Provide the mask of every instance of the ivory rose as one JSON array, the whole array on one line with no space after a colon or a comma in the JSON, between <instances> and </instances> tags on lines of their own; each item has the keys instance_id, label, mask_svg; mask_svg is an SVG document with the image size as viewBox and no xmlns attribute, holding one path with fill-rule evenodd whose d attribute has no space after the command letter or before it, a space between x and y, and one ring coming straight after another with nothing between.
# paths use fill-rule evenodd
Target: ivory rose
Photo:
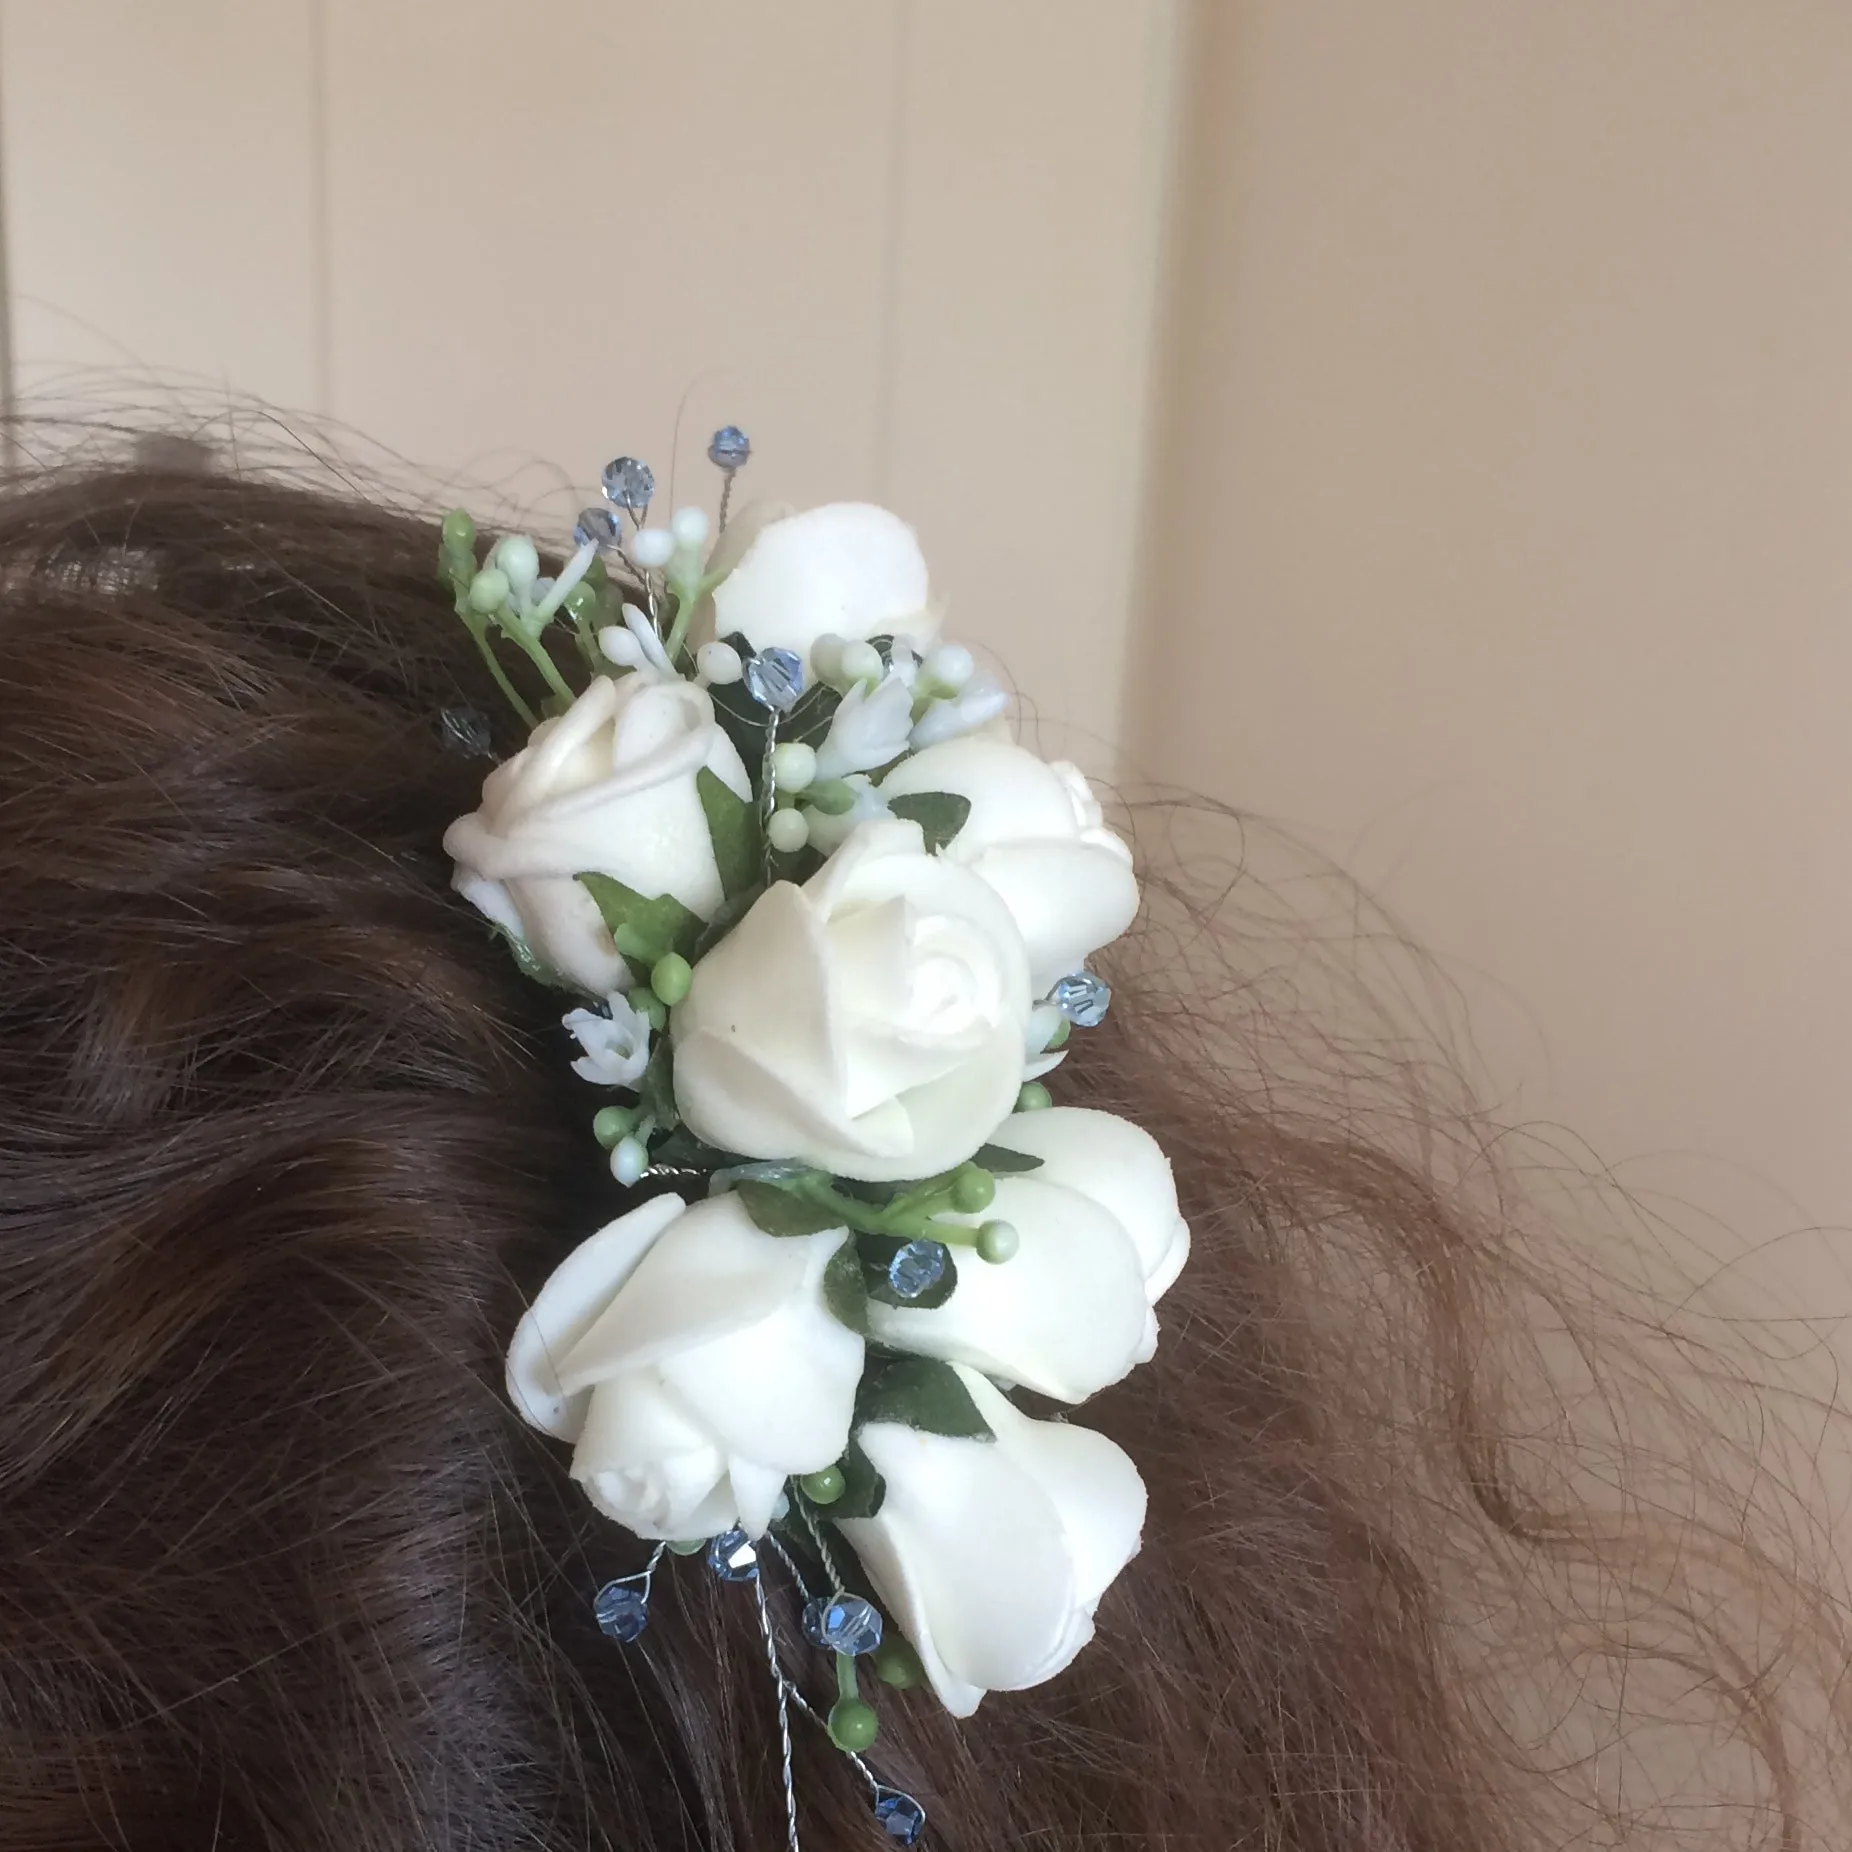
<instances>
[{"instance_id":1,"label":"ivory rose","mask_svg":"<svg viewBox=\"0 0 1852 1852\"><path fill-rule=\"evenodd\" d=\"M1029 950L1032 985L1037 997L1126 930L1136 913L1139 895L1129 847L1103 823L1101 810L1083 774L1069 762L1047 763L1011 741L969 734L929 746L897 765L878 785L882 798L943 791L966 797L971 807L966 822L942 853L981 876L1007 903Z\"/></svg>"},{"instance_id":2,"label":"ivory rose","mask_svg":"<svg viewBox=\"0 0 1852 1852\"><path fill-rule=\"evenodd\" d=\"M525 749L487 775L479 809L452 824L443 841L455 864L454 886L482 912L525 944L538 962L595 996L622 988L630 975L591 896L575 877L585 872L609 875L648 898L668 894L705 919L720 906L722 885L697 787L697 774L705 767L738 796L749 797L752 789L738 753L716 721L709 695L690 684L637 673L618 680L598 675L564 715L536 726Z\"/></svg>"},{"instance_id":3,"label":"ivory rose","mask_svg":"<svg viewBox=\"0 0 1852 1852\"><path fill-rule=\"evenodd\" d=\"M742 633L755 650L785 647L807 660L817 639L828 633L852 641L899 633L923 645L936 638L940 620L930 605L928 572L912 529L892 512L870 504L836 503L793 514L779 509L748 509L728 528L710 561L710 571L732 568L712 594L712 626L719 637Z\"/></svg>"},{"instance_id":4,"label":"ivory rose","mask_svg":"<svg viewBox=\"0 0 1852 1852\"><path fill-rule=\"evenodd\" d=\"M936 1310L870 1302L871 1336L889 1346L978 1368L992 1378L1071 1403L1081 1402L1153 1356L1157 1341L1154 1303L1174 1280L1188 1251L1189 1231L1180 1216L1170 1166L1153 1139L1128 1121L1091 1109L1054 1108L1013 1115L991 1137L995 1144L1045 1159L1040 1169L997 1178L995 1201L980 1214L945 1218L970 1225L1001 1219L1018 1231L1018 1250L1005 1263L987 1264L967 1248L958 1249L958 1287Z\"/></svg>"},{"instance_id":5,"label":"ivory rose","mask_svg":"<svg viewBox=\"0 0 1852 1852\"><path fill-rule=\"evenodd\" d=\"M1065 1668L1092 1636L1098 1601L1138 1548L1147 1504L1144 1485L1130 1459L1110 1440L1082 1427L1027 1418L976 1371L956 1372L996 1437L992 1440L952 1438L893 1423L872 1422L858 1430L860 1446L886 1483L886 1497L874 1518L843 1520L840 1526L891 1616L917 1649L933 1689L953 1716L970 1716L989 1689L1020 1690L1042 1683Z\"/></svg>"},{"instance_id":6,"label":"ivory rose","mask_svg":"<svg viewBox=\"0 0 1852 1852\"><path fill-rule=\"evenodd\" d=\"M968 1159L1009 1112L1019 1087L1030 995L1027 958L1016 926L996 894L969 870L925 852L919 824L891 818L861 824L803 887L779 882L764 893L735 929L697 963L688 995L671 1013L676 1104L688 1127L714 1147L755 1158L797 1159L850 1179L895 1180L928 1176Z\"/></svg>"},{"instance_id":7,"label":"ivory rose","mask_svg":"<svg viewBox=\"0 0 1852 1852\"><path fill-rule=\"evenodd\" d=\"M551 1276L517 1329L506 1360L509 1395L529 1423L575 1445L571 1471L601 1512L647 1539L702 1539L738 1525L754 1536L765 1530L786 1477L820 1470L840 1457L847 1442L865 1346L825 1309L823 1270L847 1236L845 1229L782 1239L759 1232L735 1197L725 1194L690 1206L669 1194L650 1200L580 1244Z\"/></svg>"}]
</instances>

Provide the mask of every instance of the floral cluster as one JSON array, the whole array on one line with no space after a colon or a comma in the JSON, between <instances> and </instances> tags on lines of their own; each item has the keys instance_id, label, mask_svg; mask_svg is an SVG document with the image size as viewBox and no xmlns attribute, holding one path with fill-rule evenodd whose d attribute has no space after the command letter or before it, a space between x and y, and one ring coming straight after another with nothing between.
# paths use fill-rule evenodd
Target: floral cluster
<instances>
[{"instance_id":1,"label":"floral cluster","mask_svg":"<svg viewBox=\"0 0 1852 1852\"><path fill-rule=\"evenodd\" d=\"M1154 1354L1157 1305L1189 1251L1168 1161L1146 1133L1112 1114L1052 1104L1046 1084L1073 1029L1101 1021L1110 992L1086 961L1128 928L1139 902L1130 856L1073 765L1045 763L1012 739L1006 693L942 627L913 531L879 507L746 508L714 538L699 508L649 526L650 472L620 458L552 579L531 540L507 536L483 554L466 515L446 520L440 560L458 607L530 733L445 837L458 888L505 936L525 971L573 993L574 1070L605 1094L592 1119L615 1176L645 1199L573 1250L537 1295L508 1352L508 1387L526 1420L573 1445L572 1472L599 1510L641 1537L748 1576L762 1547L822 1579L804 1630L838 1657L839 1693L828 1726L844 1749L864 1748L876 1726L854 1680L858 1657L893 1685L926 1681L955 1715L1060 1672L1091 1635L1096 1604L1138 1547L1146 1494L1127 1455L1086 1426L1025 1414L1011 1391L1078 1405ZM606 1592L620 1638L642 1628L648 1574ZM745 439L726 430L710 451L732 484ZM531 707L510 667L546 690Z\"/></svg>"}]
</instances>

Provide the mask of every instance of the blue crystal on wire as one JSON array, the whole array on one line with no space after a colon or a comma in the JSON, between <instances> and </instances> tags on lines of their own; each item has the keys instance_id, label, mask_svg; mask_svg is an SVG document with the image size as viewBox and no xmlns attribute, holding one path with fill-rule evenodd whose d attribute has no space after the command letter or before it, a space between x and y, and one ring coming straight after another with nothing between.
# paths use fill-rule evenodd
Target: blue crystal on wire
<instances>
[{"instance_id":1,"label":"blue crystal on wire","mask_svg":"<svg viewBox=\"0 0 1852 1852\"><path fill-rule=\"evenodd\" d=\"M744 665L743 678L748 691L754 701L781 714L789 711L804 692L806 678L803 661L794 651L772 647L759 651Z\"/></svg>"},{"instance_id":2,"label":"blue crystal on wire","mask_svg":"<svg viewBox=\"0 0 1852 1852\"><path fill-rule=\"evenodd\" d=\"M601 478L601 487L607 500L635 514L647 508L654 495L655 477L649 465L633 457L619 456L606 465Z\"/></svg>"},{"instance_id":3,"label":"blue crystal on wire","mask_svg":"<svg viewBox=\"0 0 1852 1852\"><path fill-rule=\"evenodd\" d=\"M1082 969L1063 977L1056 982L1050 994L1050 1000L1060 1012L1077 1026L1089 1028L1099 1025L1107 1015L1111 999L1111 989L1105 979Z\"/></svg>"},{"instance_id":4,"label":"blue crystal on wire","mask_svg":"<svg viewBox=\"0 0 1852 1852\"><path fill-rule=\"evenodd\" d=\"M893 1257L888 1268L888 1280L893 1291L903 1300L916 1300L937 1285L944 1275L948 1262L947 1248L938 1241L922 1239L906 1243Z\"/></svg>"},{"instance_id":5,"label":"blue crystal on wire","mask_svg":"<svg viewBox=\"0 0 1852 1852\"><path fill-rule=\"evenodd\" d=\"M830 1597L817 1597L806 1603L801 1624L808 1640L822 1650L854 1656L872 1653L880 1646L883 1635L882 1617L872 1603L860 1597L840 1593Z\"/></svg>"},{"instance_id":6,"label":"blue crystal on wire","mask_svg":"<svg viewBox=\"0 0 1852 1852\"><path fill-rule=\"evenodd\" d=\"M714 1538L708 1546L707 1559L712 1572L721 1579L732 1582L749 1582L758 1576L758 1556L756 1546L743 1530L736 1528Z\"/></svg>"},{"instance_id":7,"label":"blue crystal on wire","mask_svg":"<svg viewBox=\"0 0 1852 1852\"><path fill-rule=\"evenodd\" d=\"M611 1582L600 1589L594 1599L593 1610L597 1625L608 1637L622 1644L634 1642L647 1627L649 1603L647 1592L636 1577Z\"/></svg>"},{"instance_id":8,"label":"blue crystal on wire","mask_svg":"<svg viewBox=\"0 0 1852 1852\"><path fill-rule=\"evenodd\" d=\"M874 1806L874 1817L890 1839L903 1846L911 1847L919 1841L926 1824L925 1809L913 1797L897 1790L883 1789Z\"/></svg>"},{"instance_id":9,"label":"blue crystal on wire","mask_svg":"<svg viewBox=\"0 0 1852 1852\"><path fill-rule=\"evenodd\" d=\"M728 425L714 432L708 448L708 459L717 467L730 472L737 470L747 462L751 453L750 439L738 426Z\"/></svg>"},{"instance_id":10,"label":"blue crystal on wire","mask_svg":"<svg viewBox=\"0 0 1852 1852\"><path fill-rule=\"evenodd\" d=\"M573 529L574 546L594 545L602 549L616 544L620 533L619 522L607 507L593 506L582 510Z\"/></svg>"}]
</instances>

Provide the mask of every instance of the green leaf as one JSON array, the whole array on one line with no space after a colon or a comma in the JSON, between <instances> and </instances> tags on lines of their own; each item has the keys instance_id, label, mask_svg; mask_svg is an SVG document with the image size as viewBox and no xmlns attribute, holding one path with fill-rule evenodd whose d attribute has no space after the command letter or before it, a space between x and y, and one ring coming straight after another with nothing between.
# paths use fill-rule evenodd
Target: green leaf
<instances>
[{"instance_id":1,"label":"green leaf","mask_svg":"<svg viewBox=\"0 0 1852 1852\"><path fill-rule=\"evenodd\" d=\"M671 950L689 956L703 931L702 919L669 894L648 899L610 876L587 872L576 877L592 896L620 954L646 972Z\"/></svg>"},{"instance_id":2,"label":"green leaf","mask_svg":"<svg viewBox=\"0 0 1852 1852\"><path fill-rule=\"evenodd\" d=\"M991 1440L996 1437L951 1365L920 1357L902 1357L873 1366L865 1372L856 1401L855 1428L878 1422L894 1422L919 1431L956 1438Z\"/></svg>"},{"instance_id":3,"label":"green leaf","mask_svg":"<svg viewBox=\"0 0 1852 1852\"><path fill-rule=\"evenodd\" d=\"M886 1484L858 1443L852 1439L838 1463L845 1479L844 1495L821 1513L830 1521L871 1518L879 1514L886 1497Z\"/></svg>"},{"instance_id":4,"label":"green leaf","mask_svg":"<svg viewBox=\"0 0 1852 1852\"><path fill-rule=\"evenodd\" d=\"M684 1127L680 1127L652 1149L652 1163L709 1172L745 1161L736 1154L720 1151L697 1138Z\"/></svg>"},{"instance_id":5,"label":"green leaf","mask_svg":"<svg viewBox=\"0 0 1852 1852\"><path fill-rule=\"evenodd\" d=\"M888 800L890 809L895 816L921 824L926 850L931 854L941 850L962 830L970 812L970 800L961 794L940 792L922 792L895 796Z\"/></svg>"},{"instance_id":6,"label":"green leaf","mask_svg":"<svg viewBox=\"0 0 1852 1852\"><path fill-rule=\"evenodd\" d=\"M764 884L755 880L752 884L724 901L708 922L699 937L690 961L696 962L725 937L745 916L765 891Z\"/></svg>"},{"instance_id":7,"label":"green leaf","mask_svg":"<svg viewBox=\"0 0 1852 1852\"><path fill-rule=\"evenodd\" d=\"M821 1282L825 1306L839 1322L858 1335L867 1336L869 1331L868 1298L861 1265L852 1239L840 1246L826 1268Z\"/></svg>"},{"instance_id":8,"label":"green leaf","mask_svg":"<svg viewBox=\"0 0 1852 1852\"><path fill-rule=\"evenodd\" d=\"M704 812L724 895L729 899L743 892L758 880L760 867L760 845L755 806L735 793L705 764L696 774L696 788Z\"/></svg>"},{"instance_id":9,"label":"green leaf","mask_svg":"<svg viewBox=\"0 0 1852 1852\"><path fill-rule=\"evenodd\" d=\"M911 1299L900 1297L888 1279L888 1268L894 1257L906 1243L902 1238L863 1233L856 1244L862 1262L865 1288L868 1297L885 1305L922 1310L937 1310L949 1301L958 1284L957 1259L948 1246L946 1266L941 1278L925 1291Z\"/></svg>"},{"instance_id":10,"label":"green leaf","mask_svg":"<svg viewBox=\"0 0 1852 1852\"><path fill-rule=\"evenodd\" d=\"M640 1108L644 1114L654 1119L659 1131L674 1131L680 1124L680 1115L675 1103L673 1083L673 1052L669 1038L665 1033L659 1039L637 1087Z\"/></svg>"},{"instance_id":11,"label":"green leaf","mask_svg":"<svg viewBox=\"0 0 1852 1852\"><path fill-rule=\"evenodd\" d=\"M778 1185L758 1180L742 1180L733 1189L755 1225L770 1236L791 1237L809 1235L844 1226L839 1216Z\"/></svg>"},{"instance_id":12,"label":"green leaf","mask_svg":"<svg viewBox=\"0 0 1852 1852\"><path fill-rule=\"evenodd\" d=\"M1044 1160L1040 1157L1018 1152L993 1144L986 1144L980 1148L971 1161L996 1176L1026 1173L1042 1167Z\"/></svg>"},{"instance_id":13,"label":"green leaf","mask_svg":"<svg viewBox=\"0 0 1852 1852\"><path fill-rule=\"evenodd\" d=\"M583 995L582 987L562 977L537 957L525 941L498 923L491 923L491 933L506 945L518 969L523 976L550 987Z\"/></svg>"}]
</instances>

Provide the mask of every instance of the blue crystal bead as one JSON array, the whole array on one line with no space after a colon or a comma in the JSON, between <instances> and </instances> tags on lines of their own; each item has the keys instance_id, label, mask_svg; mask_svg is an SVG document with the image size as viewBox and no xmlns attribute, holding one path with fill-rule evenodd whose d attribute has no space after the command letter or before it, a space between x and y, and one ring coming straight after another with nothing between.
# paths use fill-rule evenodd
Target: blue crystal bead
<instances>
[{"instance_id":1,"label":"blue crystal bead","mask_svg":"<svg viewBox=\"0 0 1852 1852\"><path fill-rule=\"evenodd\" d=\"M1061 1013L1078 1026L1092 1028L1104 1020L1110 1006L1111 990L1105 979L1082 969L1063 977L1056 982L1050 994L1050 1000Z\"/></svg>"},{"instance_id":2,"label":"blue crystal bead","mask_svg":"<svg viewBox=\"0 0 1852 1852\"><path fill-rule=\"evenodd\" d=\"M729 425L714 432L708 448L709 459L715 466L730 472L742 467L748 460L751 453L751 444L746 434L736 426Z\"/></svg>"},{"instance_id":3,"label":"blue crystal bead","mask_svg":"<svg viewBox=\"0 0 1852 1852\"><path fill-rule=\"evenodd\" d=\"M735 1528L713 1539L707 1548L708 1565L719 1578L732 1582L745 1582L755 1579L758 1574L758 1559L756 1546L741 1529Z\"/></svg>"},{"instance_id":4,"label":"blue crystal bead","mask_svg":"<svg viewBox=\"0 0 1852 1852\"><path fill-rule=\"evenodd\" d=\"M648 1624L648 1595L635 1579L612 1581L597 1592L593 1606L594 1617L601 1631L617 1642L627 1644L637 1640Z\"/></svg>"},{"instance_id":5,"label":"blue crystal bead","mask_svg":"<svg viewBox=\"0 0 1852 1852\"><path fill-rule=\"evenodd\" d=\"M621 530L617 519L606 507L587 507L579 514L573 530L574 546L595 545L601 549L616 544Z\"/></svg>"},{"instance_id":6,"label":"blue crystal bead","mask_svg":"<svg viewBox=\"0 0 1852 1852\"><path fill-rule=\"evenodd\" d=\"M888 1281L894 1292L904 1300L918 1299L943 1278L949 1258L946 1247L938 1241L921 1239L907 1243L895 1254L888 1267Z\"/></svg>"},{"instance_id":7,"label":"blue crystal bead","mask_svg":"<svg viewBox=\"0 0 1852 1852\"><path fill-rule=\"evenodd\" d=\"M926 1814L921 1804L909 1795L895 1790L884 1790L875 1803L874 1817L889 1838L901 1845L911 1847L919 1841L926 1824Z\"/></svg>"},{"instance_id":8,"label":"blue crystal bead","mask_svg":"<svg viewBox=\"0 0 1852 1852\"><path fill-rule=\"evenodd\" d=\"M469 704L444 708L440 716L440 731L443 745L451 751L470 758L489 758L495 756L490 721L477 709Z\"/></svg>"},{"instance_id":9,"label":"blue crystal bead","mask_svg":"<svg viewBox=\"0 0 1852 1852\"><path fill-rule=\"evenodd\" d=\"M635 513L647 508L654 495L655 481L653 470L645 463L633 457L620 456L606 465L601 477L601 487L607 499L618 506Z\"/></svg>"},{"instance_id":10,"label":"blue crystal bead","mask_svg":"<svg viewBox=\"0 0 1852 1852\"><path fill-rule=\"evenodd\" d=\"M806 678L802 659L794 652L773 646L758 652L744 665L743 678L749 694L759 704L780 713L788 712L804 692Z\"/></svg>"},{"instance_id":11,"label":"blue crystal bead","mask_svg":"<svg viewBox=\"0 0 1852 1852\"><path fill-rule=\"evenodd\" d=\"M880 1646L883 1635L882 1617L873 1604L863 1598L839 1593L831 1598L817 1597L807 1603L803 1613L803 1631L812 1644L823 1650L853 1656L870 1654Z\"/></svg>"}]
</instances>

